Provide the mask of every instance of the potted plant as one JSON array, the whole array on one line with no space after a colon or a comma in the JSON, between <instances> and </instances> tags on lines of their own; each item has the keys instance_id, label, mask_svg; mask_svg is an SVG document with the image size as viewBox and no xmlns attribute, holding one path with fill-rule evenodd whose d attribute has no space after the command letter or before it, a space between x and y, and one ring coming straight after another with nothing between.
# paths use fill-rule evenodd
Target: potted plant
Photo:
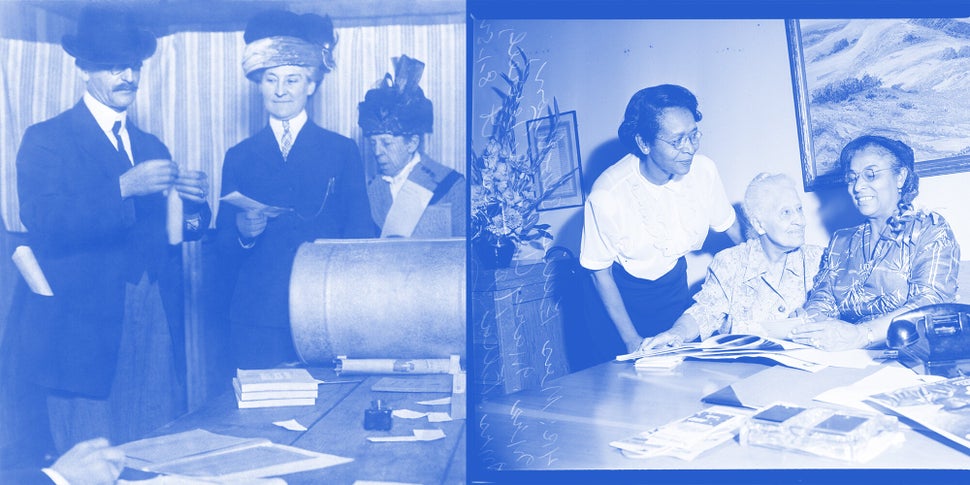
<instances>
[{"instance_id":1,"label":"potted plant","mask_svg":"<svg viewBox=\"0 0 970 485\"><path fill-rule=\"evenodd\" d=\"M508 86L507 92L496 87L492 88L502 100L502 105L495 115L491 134L481 153L477 155L473 152L471 168L471 244L478 263L485 268L508 267L519 245L526 244L542 250L542 240L553 238L548 231L549 224L539 224L538 206L575 173L568 173L544 190L540 190L537 178L541 164L546 159L558 136L559 112L555 99L550 110L551 122L548 130L532 134L538 141L538 152L532 158L527 154L518 153L515 134L516 120L524 90L530 75L528 58L522 49L518 48L519 61L514 57L509 60L516 75L515 80L502 72L501 77Z\"/></svg>"}]
</instances>

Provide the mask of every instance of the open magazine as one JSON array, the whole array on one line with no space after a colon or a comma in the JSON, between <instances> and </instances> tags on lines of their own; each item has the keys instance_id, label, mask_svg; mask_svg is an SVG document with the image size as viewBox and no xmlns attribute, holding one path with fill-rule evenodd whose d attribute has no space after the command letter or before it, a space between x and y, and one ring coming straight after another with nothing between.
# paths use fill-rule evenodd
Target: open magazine
<instances>
[{"instance_id":1,"label":"open magazine","mask_svg":"<svg viewBox=\"0 0 970 485\"><path fill-rule=\"evenodd\" d=\"M913 421L966 449L970 449L970 377L962 376L940 381L912 386L871 396L867 402L890 411L895 414Z\"/></svg>"}]
</instances>

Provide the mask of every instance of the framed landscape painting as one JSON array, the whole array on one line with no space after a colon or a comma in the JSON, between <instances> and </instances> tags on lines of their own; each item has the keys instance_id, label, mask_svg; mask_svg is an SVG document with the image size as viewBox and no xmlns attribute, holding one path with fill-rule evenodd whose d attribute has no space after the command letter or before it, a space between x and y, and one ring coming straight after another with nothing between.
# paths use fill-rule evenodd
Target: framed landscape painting
<instances>
[{"instance_id":1,"label":"framed landscape painting","mask_svg":"<svg viewBox=\"0 0 970 485\"><path fill-rule=\"evenodd\" d=\"M914 149L917 171L922 177L970 171L970 19L813 19L786 21L805 191L842 183L842 169L838 161L840 150L848 141L865 134L881 135L902 141Z\"/></svg>"}]
</instances>

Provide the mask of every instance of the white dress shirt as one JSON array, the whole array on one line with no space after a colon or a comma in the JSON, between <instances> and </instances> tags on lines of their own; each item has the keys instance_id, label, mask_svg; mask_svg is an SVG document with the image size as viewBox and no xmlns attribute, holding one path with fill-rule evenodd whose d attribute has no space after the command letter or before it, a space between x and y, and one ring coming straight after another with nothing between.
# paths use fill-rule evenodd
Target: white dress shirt
<instances>
[{"instance_id":1,"label":"white dress shirt","mask_svg":"<svg viewBox=\"0 0 970 485\"><path fill-rule=\"evenodd\" d=\"M85 92L82 99L88 109L94 117L97 123L116 150L117 148L117 142L112 129L115 122L120 121L121 127L119 134L125 146L125 150L131 163L133 160L130 138L127 130L126 115L126 111L118 112L102 103L96 99L89 93Z\"/></svg>"}]
</instances>

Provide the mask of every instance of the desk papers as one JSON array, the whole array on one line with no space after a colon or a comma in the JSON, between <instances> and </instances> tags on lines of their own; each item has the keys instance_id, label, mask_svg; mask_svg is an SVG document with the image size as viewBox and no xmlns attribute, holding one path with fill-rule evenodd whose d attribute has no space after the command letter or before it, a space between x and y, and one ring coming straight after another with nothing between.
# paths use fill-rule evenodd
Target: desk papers
<instances>
[{"instance_id":1,"label":"desk papers","mask_svg":"<svg viewBox=\"0 0 970 485\"><path fill-rule=\"evenodd\" d=\"M732 360L740 358L763 358L788 367L812 372L816 372L827 367L836 367L861 369L877 364L872 353L862 349L837 352L824 351L786 340L769 337L739 334L714 335L700 342L688 343L678 347L637 352L617 356L616 360L622 361L635 359L637 369L670 368L677 365L677 358L688 358L704 360Z\"/></svg>"},{"instance_id":2,"label":"desk papers","mask_svg":"<svg viewBox=\"0 0 970 485\"><path fill-rule=\"evenodd\" d=\"M848 385L875 372L878 367L870 367L863 369L839 368L826 368L814 373L808 373L796 369L780 366L773 366L760 371L705 396L700 400L712 404L753 408L761 408L777 401L791 402L804 405L823 392L835 387Z\"/></svg>"},{"instance_id":3,"label":"desk papers","mask_svg":"<svg viewBox=\"0 0 970 485\"><path fill-rule=\"evenodd\" d=\"M451 375L439 374L429 374L427 375L389 376L380 378L371 388L372 391L418 393L431 392L452 393L452 379Z\"/></svg>"},{"instance_id":4,"label":"desk papers","mask_svg":"<svg viewBox=\"0 0 970 485\"><path fill-rule=\"evenodd\" d=\"M323 468L349 462L351 458L341 457L274 443L265 439L253 439L222 435L199 429L131 442L119 446L126 453L126 464L128 468L169 475L216 479L224 481L270 477Z\"/></svg>"},{"instance_id":5,"label":"desk papers","mask_svg":"<svg viewBox=\"0 0 970 485\"><path fill-rule=\"evenodd\" d=\"M943 377L930 375L921 375L908 368L898 365L882 367L874 373L848 385L832 388L813 398L817 401L840 405L855 409L871 411L872 407L864 402L869 396L892 391L902 388L943 380Z\"/></svg>"},{"instance_id":6,"label":"desk papers","mask_svg":"<svg viewBox=\"0 0 970 485\"><path fill-rule=\"evenodd\" d=\"M394 436L376 436L368 437L367 440L373 442L404 442L427 441L433 441L445 438L445 434L443 430L439 429L412 429L412 435Z\"/></svg>"},{"instance_id":7,"label":"desk papers","mask_svg":"<svg viewBox=\"0 0 970 485\"><path fill-rule=\"evenodd\" d=\"M658 456L670 456L685 460L691 460L707 450L732 439L736 435L751 411L721 406L712 406L686 417L625 439L611 442L610 445L623 451L625 456L633 458L648 458Z\"/></svg>"},{"instance_id":8,"label":"desk papers","mask_svg":"<svg viewBox=\"0 0 970 485\"><path fill-rule=\"evenodd\" d=\"M288 430L295 431L306 431L309 429L294 419L289 419L291 420L277 421L273 422L274 425L281 427Z\"/></svg>"},{"instance_id":9,"label":"desk papers","mask_svg":"<svg viewBox=\"0 0 970 485\"><path fill-rule=\"evenodd\" d=\"M921 384L871 396L868 401L897 415L909 419L966 449L970 449L970 377L962 376L931 383Z\"/></svg>"}]
</instances>

